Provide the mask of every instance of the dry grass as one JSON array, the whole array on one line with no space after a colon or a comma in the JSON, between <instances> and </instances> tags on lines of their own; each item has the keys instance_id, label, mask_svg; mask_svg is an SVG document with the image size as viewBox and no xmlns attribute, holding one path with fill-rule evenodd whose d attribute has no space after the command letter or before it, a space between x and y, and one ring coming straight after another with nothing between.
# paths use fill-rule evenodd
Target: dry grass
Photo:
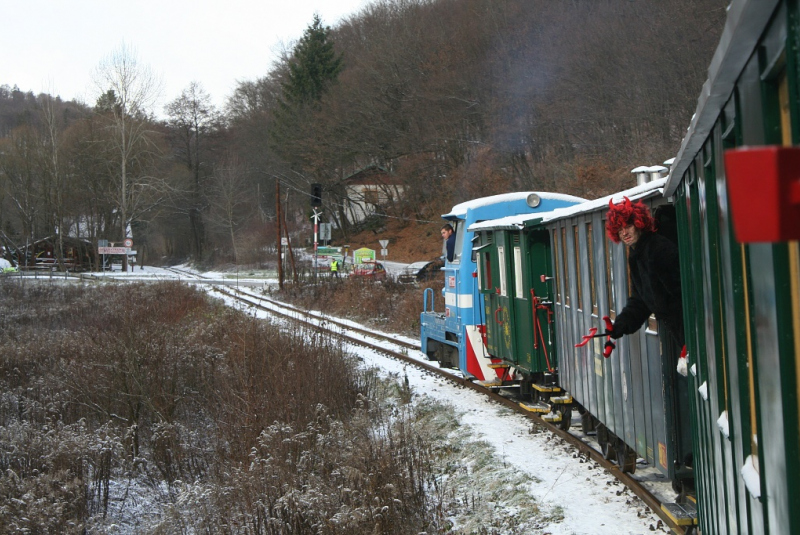
<instances>
[{"instance_id":1,"label":"dry grass","mask_svg":"<svg viewBox=\"0 0 800 535\"><path fill-rule=\"evenodd\" d=\"M384 385L368 372L359 372L338 341L316 333L284 330L208 301L200 292L175 283L96 288L28 285L0 283L0 430L0 532L40 533L102 531L125 523L111 516L134 503L115 494L115 483L127 480L162 497L149 505L163 512L154 523L134 529L156 533L192 532L317 534L438 532L434 509L424 491L430 485L430 452L415 430L412 411L391 411L376 402ZM388 294L379 316L389 317L408 306L390 284L375 286ZM349 298L365 298L368 288L342 284Z\"/></svg>"},{"instance_id":2,"label":"dry grass","mask_svg":"<svg viewBox=\"0 0 800 535\"><path fill-rule=\"evenodd\" d=\"M276 297L309 310L319 310L332 315L358 321L369 326L417 338L420 331L420 314L424 307L423 294L426 288L432 287L437 311L443 309L444 305L441 293L443 281L435 280L415 285L404 285L391 280L375 283L367 280L350 278L333 279L327 276L321 278L316 285L311 281L302 281L297 285L286 285L284 290L277 293Z\"/></svg>"}]
</instances>

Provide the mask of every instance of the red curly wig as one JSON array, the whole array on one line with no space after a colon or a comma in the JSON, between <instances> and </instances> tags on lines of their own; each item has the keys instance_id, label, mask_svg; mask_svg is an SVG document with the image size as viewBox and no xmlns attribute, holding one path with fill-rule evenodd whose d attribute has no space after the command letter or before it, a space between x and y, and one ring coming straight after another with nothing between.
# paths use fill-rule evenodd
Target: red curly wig
<instances>
[{"instance_id":1,"label":"red curly wig","mask_svg":"<svg viewBox=\"0 0 800 535\"><path fill-rule=\"evenodd\" d=\"M643 232L655 232L656 228L655 221L646 205L640 201L636 203L632 203L629 198L624 197L624 201L616 205L609 199L609 210L607 214L606 228L608 237L615 243L620 243L619 232L622 228L632 224Z\"/></svg>"}]
</instances>

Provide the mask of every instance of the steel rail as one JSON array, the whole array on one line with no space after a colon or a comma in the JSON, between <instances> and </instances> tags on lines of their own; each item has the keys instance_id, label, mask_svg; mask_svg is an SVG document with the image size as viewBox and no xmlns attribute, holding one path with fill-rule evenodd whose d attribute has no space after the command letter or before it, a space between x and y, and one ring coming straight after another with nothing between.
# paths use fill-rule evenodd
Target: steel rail
<instances>
[{"instance_id":1,"label":"steel rail","mask_svg":"<svg viewBox=\"0 0 800 535\"><path fill-rule=\"evenodd\" d=\"M214 290L244 302L249 305L284 318L299 322L321 331L328 331L354 344L371 349L445 378L459 386L469 388L512 410L544 428L573 446L580 452L588 456L629 489L661 519L663 523L677 535L682 535L686 532L684 527L676 524L662 509L660 500L634 478L620 470L618 466L605 458L602 454L575 436L542 419L539 415L526 410L517 402L472 381L449 372L439 367L419 360L410 356L367 341L363 338L332 330L311 320L306 320L265 306L255 301L257 298L227 287L215 287ZM272 300L266 300L272 305L290 310L317 321L323 321L357 333L415 349L420 347L378 334L310 314L300 309Z\"/></svg>"}]
</instances>

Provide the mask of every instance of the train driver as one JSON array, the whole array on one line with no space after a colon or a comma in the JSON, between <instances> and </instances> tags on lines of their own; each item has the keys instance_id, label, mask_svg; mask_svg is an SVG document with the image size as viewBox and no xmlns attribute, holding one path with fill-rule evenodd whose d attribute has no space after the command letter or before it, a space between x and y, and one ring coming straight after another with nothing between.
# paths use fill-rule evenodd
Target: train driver
<instances>
[{"instance_id":1,"label":"train driver","mask_svg":"<svg viewBox=\"0 0 800 535\"><path fill-rule=\"evenodd\" d=\"M443 251L448 262L454 261L456 236L453 227L448 223L441 228L441 234L444 241L443 246Z\"/></svg>"},{"instance_id":2,"label":"train driver","mask_svg":"<svg viewBox=\"0 0 800 535\"><path fill-rule=\"evenodd\" d=\"M610 335L614 339L636 332L647 320L652 312L682 349L677 371L686 376L685 346L679 256L677 245L668 238L656 233L656 223L647 206L643 202L632 203L626 196L622 203L614 204L609 200L606 228L608 236L615 243L623 243L629 247L629 269L631 284L631 293L625 306L615 319Z\"/></svg>"}]
</instances>

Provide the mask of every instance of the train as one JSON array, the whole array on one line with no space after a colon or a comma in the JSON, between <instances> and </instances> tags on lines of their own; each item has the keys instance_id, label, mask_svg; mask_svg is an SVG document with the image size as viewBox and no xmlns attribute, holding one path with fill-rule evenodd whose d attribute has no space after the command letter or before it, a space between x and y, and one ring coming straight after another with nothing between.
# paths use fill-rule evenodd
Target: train
<instances>
[{"instance_id":1,"label":"train","mask_svg":"<svg viewBox=\"0 0 800 535\"><path fill-rule=\"evenodd\" d=\"M475 284L476 265L473 250L474 234L467 229L476 222L519 214L534 214L583 203L585 199L557 193L514 192L468 201L457 205L442 218L455 230L455 251L452 261L445 260L443 270L445 283L442 292L444 299L444 310L440 312L434 309L435 297L431 288L426 289L424 296L424 309L421 315L421 349L430 359L439 361L443 366L459 368L485 385L498 384L510 378L497 359L486 359L485 345L483 341L485 323L481 314L480 297Z\"/></svg>"},{"instance_id":2,"label":"train","mask_svg":"<svg viewBox=\"0 0 800 535\"><path fill-rule=\"evenodd\" d=\"M493 388L519 388L528 406L566 429L577 410L584 432L594 432L605 456L616 459L621 470L635 472L638 457L670 478L677 496L666 512L689 532L708 534L800 534L800 394L800 68L800 3L796 0L731 0L723 34L714 55L696 109L676 157L668 161L668 171L611 196L552 209L465 220L460 255L471 260L459 279L451 264L445 263L445 302L459 303L449 277L457 277L459 295L470 295L468 330L422 323L421 341L429 356ZM657 317L650 317L638 333L618 339L610 350L604 339L585 336L606 331L605 316L612 322L628 297L627 247L610 241L604 233L608 203L625 199L644 202L657 217L659 231L678 245L688 372L686 378L674 370L680 348L666 335ZM430 307L427 293L423 316L435 315ZM442 344L453 348L448 359Z\"/></svg>"}]
</instances>

